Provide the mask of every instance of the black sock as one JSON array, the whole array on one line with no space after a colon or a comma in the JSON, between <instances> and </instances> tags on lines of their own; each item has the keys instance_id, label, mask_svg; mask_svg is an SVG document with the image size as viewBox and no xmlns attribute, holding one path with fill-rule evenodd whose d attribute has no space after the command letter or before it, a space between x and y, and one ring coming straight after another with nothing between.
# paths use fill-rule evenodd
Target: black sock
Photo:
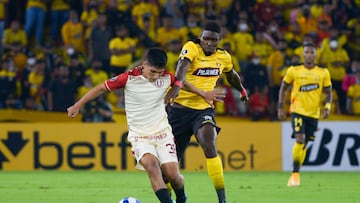
<instances>
[{"instance_id":1,"label":"black sock","mask_svg":"<svg viewBox=\"0 0 360 203\"><path fill-rule=\"evenodd\" d=\"M181 203L185 201L186 198L184 190L184 185L182 188L178 189L174 189L174 191L176 195L176 201L177 203Z\"/></svg>"},{"instance_id":2,"label":"black sock","mask_svg":"<svg viewBox=\"0 0 360 203\"><path fill-rule=\"evenodd\" d=\"M218 189L216 190L219 202L220 203L225 203L226 202L225 191L224 189Z\"/></svg>"},{"instance_id":3,"label":"black sock","mask_svg":"<svg viewBox=\"0 0 360 203\"><path fill-rule=\"evenodd\" d=\"M167 188L164 188L157 190L155 193L158 198L159 199L161 203L172 203L172 200L171 199Z\"/></svg>"}]
</instances>

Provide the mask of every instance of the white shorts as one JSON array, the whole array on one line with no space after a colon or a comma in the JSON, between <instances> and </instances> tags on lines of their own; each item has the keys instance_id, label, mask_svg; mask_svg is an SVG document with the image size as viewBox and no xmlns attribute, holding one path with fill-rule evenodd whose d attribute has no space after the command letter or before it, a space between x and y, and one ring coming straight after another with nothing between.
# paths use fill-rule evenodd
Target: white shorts
<instances>
[{"instance_id":1,"label":"white shorts","mask_svg":"<svg viewBox=\"0 0 360 203\"><path fill-rule=\"evenodd\" d=\"M133 155L137 161L135 168L141 170L145 170L141 164L140 161L145 154L149 153L155 156L159 161L160 165L171 162L178 162L176 150L176 146L174 141L174 137L171 131L171 128L166 128L165 130L156 135L148 136L135 135L134 133L129 132L128 139L132 146L132 151Z\"/></svg>"}]
</instances>

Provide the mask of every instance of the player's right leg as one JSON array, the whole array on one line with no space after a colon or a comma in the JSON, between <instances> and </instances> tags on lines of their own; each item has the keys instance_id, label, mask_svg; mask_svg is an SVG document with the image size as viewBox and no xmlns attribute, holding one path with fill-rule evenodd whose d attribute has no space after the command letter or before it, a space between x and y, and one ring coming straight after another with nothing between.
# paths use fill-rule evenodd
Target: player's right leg
<instances>
[{"instance_id":1,"label":"player's right leg","mask_svg":"<svg viewBox=\"0 0 360 203\"><path fill-rule=\"evenodd\" d=\"M172 201L162 177L162 174L158 159L153 155L149 153L145 154L144 154L140 161L142 165L145 169L147 173L151 183L153 189L156 195L160 201L162 203L172 203Z\"/></svg>"}]
</instances>

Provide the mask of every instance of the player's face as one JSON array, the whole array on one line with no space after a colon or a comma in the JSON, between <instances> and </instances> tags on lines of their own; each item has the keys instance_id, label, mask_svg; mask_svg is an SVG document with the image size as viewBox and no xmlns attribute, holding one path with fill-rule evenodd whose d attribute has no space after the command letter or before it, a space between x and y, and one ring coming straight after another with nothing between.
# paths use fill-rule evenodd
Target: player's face
<instances>
[{"instance_id":1,"label":"player's face","mask_svg":"<svg viewBox=\"0 0 360 203\"><path fill-rule=\"evenodd\" d=\"M200 38L200 44L205 53L205 54L209 54L214 53L218 45L220 38L220 34L218 33L206 30L204 30Z\"/></svg>"},{"instance_id":2,"label":"player's face","mask_svg":"<svg viewBox=\"0 0 360 203\"><path fill-rule=\"evenodd\" d=\"M151 82L155 82L158 79L164 74L165 68L161 68L152 66L150 65L146 62L144 62L143 65L142 75L146 78Z\"/></svg>"},{"instance_id":3,"label":"player's face","mask_svg":"<svg viewBox=\"0 0 360 203\"><path fill-rule=\"evenodd\" d=\"M305 47L304 48L303 56L304 58L304 63L307 64L313 64L315 63L316 53L316 49L313 47L307 46Z\"/></svg>"}]
</instances>

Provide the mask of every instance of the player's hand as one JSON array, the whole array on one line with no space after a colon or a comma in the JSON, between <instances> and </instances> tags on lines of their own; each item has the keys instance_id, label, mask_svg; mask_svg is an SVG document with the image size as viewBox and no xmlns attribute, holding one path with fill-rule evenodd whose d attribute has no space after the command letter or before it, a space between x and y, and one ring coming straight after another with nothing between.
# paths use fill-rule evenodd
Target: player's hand
<instances>
[{"instance_id":1,"label":"player's hand","mask_svg":"<svg viewBox=\"0 0 360 203\"><path fill-rule=\"evenodd\" d=\"M80 110L80 108L75 105L74 105L70 107L68 109L67 107L68 117L73 118L77 116Z\"/></svg>"},{"instance_id":2,"label":"player's hand","mask_svg":"<svg viewBox=\"0 0 360 203\"><path fill-rule=\"evenodd\" d=\"M327 108L323 109L321 112L323 120L324 119L328 118L330 114L330 109L325 109Z\"/></svg>"},{"instance_id":3,"label":"player's hand","mask_svg":"<svg viewBox=\"0 0 360 203\"><path fill-rule=\"evenodd\" d=\"M223 102L223 101L225 97L225 95L221 89L215 88L214 90L206 92L205 93L204 91L202 96L207 103L211 105L212 108L216 107L214 105L214 101L219 102Z\"/></svg>"},{"instance_id":4,"label":"player's hand","mask_svg":"<svg viewBox=\"0 0 360 203\"><path fill-rule=\"evenodd\" d=\"M180 89L180 87L175 85L167 92L164 99L165 101L166 106L167 104L171 104L176 97L178 96Z\"/></svg>"},{"instance_id":5,"label":"player's hand","mask_svg":"<svg viewBox=\"0 0 360 203\"><path fill-rule=\"evenodd\" d=\"M278 119L281 120L285 120L287 116L286 115L286 111L285 113L284 109L278 109L278 113L277 111L278 115Z\"/></svg>"},{"instance_id":6,"label":"player's hand","mask_svg":"<svg viewBox=\"0 0 360 203\"><path fill-rule=\"evenodd\" d=\"M247 103L249 100L249 98L246 90L244 88L240 93L240 99L243 103Z\"/></svg>"}]
</instances>

